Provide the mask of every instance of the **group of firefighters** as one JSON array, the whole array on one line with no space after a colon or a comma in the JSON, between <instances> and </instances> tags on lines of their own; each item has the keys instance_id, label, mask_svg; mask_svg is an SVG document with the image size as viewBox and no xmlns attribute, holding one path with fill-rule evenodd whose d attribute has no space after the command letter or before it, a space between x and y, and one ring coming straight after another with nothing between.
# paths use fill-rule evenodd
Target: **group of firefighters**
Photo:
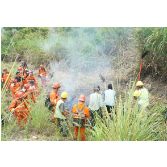
<instances>
[{"instance_id":1,"label":"group of firefighters","mask_svg":"<svg viewBox=\"0 0 167 167\"><path fill-rule=\"evenodd\" d=\"M10 105L9 110L15 115L19 126L22 127L23 127L21 124L22 119L26 125L31 108L29 103L31 99L35 104L36 102L36 96L41 93L38 90L38 82L37 78L33 75L33 71L28 71L27 66L27 64L23 61L21 66L17 68L16 77L14 78L12 78L11 73L10 75L6 68L4 68L1 76L1 80L2 86L5 90L6 92L10 89L12 93L13 99ZM47 73L43 65L40 65L40 68L38 72L38 76L41 78L42 84L43 85L47 84L46 83Z\"/></svg>"},{"instance_id":2,"label":"group of firefighters","mask_svg":"<svg viewBox=\"0 0 167 167\"><path fill-rule=\"evenodd\" d=\"M53 107L53 116L55 123L59 128L63 136L67 136L68 130L67 115L72 112L73 116L74 134L74 139L77 140L78 138L78 131L80 132L80 136L82 141L86 141L85 134L85 126L88 120L93 128L96 124L96 117L98 116L103 119L102 108L104 103L105 105L111 119L111 114L114 107L114 101L116 93L112 88L112 84L108 84L108 89L104 93L104 102L102 97L100 93L99 94L100 88L98 85L94 87L94 93L90 94L90 99L89 106L85 106L86 98L84 94L80 95L78 99L78 104L73 105L72 111L67 111L65 107L66 99L67 101L68 96L67 92L62 92L60 96L58 95L58 91L61 87L60 83L56 83L52 85L52 90L50 93L50 101ZM28 121L28 117L31 111L30 100L36 103L36 97L41 93L38 90L38 82L36 78L33 74L33 71L28 71L27 65L24 60L19 68L16 74L16 78L12 78L11 74L4 68L2 73L1 80L4 86L6 93L10 87L13 97L13 99L10 105L9 109L16 117L19 126L22 127L21 121L24 121L25 125ZM138 104L139 110L144 110L149 104L148 94L148 90L144 87L142 82L138 81L136 85L137 88L133 95L135 100L139 99ZM41 65L37 75L41 78L42 86L46 86L47 77L47 73L43 65Z\"/></svg>"}]
</instances>

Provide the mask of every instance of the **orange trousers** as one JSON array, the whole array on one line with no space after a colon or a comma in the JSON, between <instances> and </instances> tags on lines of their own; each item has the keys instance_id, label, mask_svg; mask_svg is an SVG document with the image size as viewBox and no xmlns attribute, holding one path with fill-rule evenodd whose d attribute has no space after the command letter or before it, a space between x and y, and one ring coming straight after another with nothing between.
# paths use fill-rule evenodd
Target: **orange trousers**
<instances>
[{"instance_id":1,"label":"orange trousers","mask_svg":"<svg viewBox=\"0 0 167 167\"><path fill-rule=\"evenodd\" d=\"M80 133L81 139L82 141L86 141L85 134L85 127L80 127ZM78 137L78 133L79 127L74 127L74 132L75 134L74 135L76 140Z\"/></svg>"},{"instance_id":2,"label":"orange trousers","mask_svg":"<svg viewBox=\"0 0 167 167\"><path fill-rule=\"evenodd\" d=\"M46 80L43 80L41 77L41 81L42 85L46 85ZM46 76L43 76L44 79L46 79Z\"/></svg>"},{"instance_id":3,"label":"orange trousers","mask_svg":"<svg viewBox=\"0 0 167 167\"><path fill-rule=\"evenodd\" d=\"M14 112L14 116L15 115L19 126L22 127L24 126L21 126L21 121L23 120L25 124L26 124L28 120L29 112L19 111L21 112Z\"/></svg>"}]
</instances>

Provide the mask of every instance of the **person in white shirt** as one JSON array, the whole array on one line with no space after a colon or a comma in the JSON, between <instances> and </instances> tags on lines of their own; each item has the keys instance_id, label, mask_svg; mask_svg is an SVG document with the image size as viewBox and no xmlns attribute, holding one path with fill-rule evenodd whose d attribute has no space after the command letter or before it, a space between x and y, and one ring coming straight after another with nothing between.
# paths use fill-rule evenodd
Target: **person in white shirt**
<instances>
[{"instance_id":1,"label":"person in white shirt","mask_svg":"<svg viewBox=\"0 0 167 167\"><path fill-rule=\"evenodd\" d=\"M36 89L34 85L34 81L30 81L30 88L33 88L35 91Z\"/></svg>"},{"instance_id":2,"label":"person in white shirt","mask_svg":"<svg viewBox=\"0 0 167 167\"><path fill-rule=\"evenodd\" d=\"M114 101L116 93L113 89L112 91L112 84L109 84L108 86L108 90L107 90L104 92L105 102L104 102L106 106L108 113L112 113L112 109L114 108ZM113 118L111 116L110 114L110 118Z\"/></svg>"},{"instance_id":3,"label":"person in white shirt","mask_svg":"<svg viewBox=\"0 0 167 167\"><path fill-rule=\"evenodd\" d=\"M89 105L91 120L92 127L96 126L95 125L95 120L96 118L95 119L96 112L102 119L102 112L101 108L103 107L103 103L102 96L99 94L100 88L99 86L94 86L94 93L90 95L90 101Z\"/></svg>"}]
</instances>

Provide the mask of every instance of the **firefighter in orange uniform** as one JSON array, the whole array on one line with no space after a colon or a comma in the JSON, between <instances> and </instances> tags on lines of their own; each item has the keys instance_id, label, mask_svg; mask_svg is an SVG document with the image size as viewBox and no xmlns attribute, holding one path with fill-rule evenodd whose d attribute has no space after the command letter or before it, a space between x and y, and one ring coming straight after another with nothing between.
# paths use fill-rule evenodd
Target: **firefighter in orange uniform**
<instances>
[{"instance_id":1,"label":"firefighter in orange uniform","mask_svg":"<svg viewBox=\"0 0 167 167\"><path fill-rule=\"evenodd\" d=\"M38 90L38 85L37 84L38 82L36 78L33 74L33 71L29 71L29 75L26 80L27 80L27 83L31 82L29 81L34 81L35 82L34 87L35 85L36 90Z\"/></svg>"},{"instance_id":2,"label":"firefighter in orange uniform","mask_svg":"<svg viewBox=\"0 0 167 167\"><path fill-rule=\"evenodd\" d=\"M53 111L52 111L54 116L54 113L55 115L55 111L56 105L60 98L58 95L58 90L61 86L60 83L56 83L54 84L53 84L52 88L53 88L51 92L50 93L50 100L52 104L54 107ZM56 125L56 118L54 117L55 123Z\"/></svg>"},{"instance_id":3,"label":"firefighter in orange uniform","mask_svg":"<svg viewBox=\"0 0 167 167\"><path fill-rule=\"evenodd\" d=\"M90 116L89 112L89 108L86 106L84 104L86 100L86 99L85 95L80 95L78 104L74 105L72 110L73 112L73 117L74 127L75 125L74 130L74 134L75 132L74 137L76 141L78 137L78 132L80 128L80 133L81 139L82 141L86 141L85 135L85 131L86 117L89 117ZM76 120L77 123L76 124L74 120ZM79 122L81 123L78 123Z\"/></svg>"},{"instance_id":4,"label":"firefighter in orange uniform","mask_svg":"<svg viewBox=\"0 0 167 167\"><path fill-rule=\"evenodd\" d=\"M24 99L26 99L28 103L28 90L30 86L28 84L24 84L23 89L20 90L15 93L16 97L19 92L23 92L24 94Z\"/></svg>"},{"instance_id":5,"label":"firefighter in orange uniform","mask_svg":"<svg viewBox=\"0 0 167 167\"><path fill-rule=\"evenodd\" d=\"M24 84L27 84L27 79L26 81L27 75L25 71L23 72L22 68L20 67L19 66L18 71L21 73L19 74L20 76L24 87Z\"/></svg>"},{"instance_id":6,"label":"firefighter in orange uniform","mask_svg":"<svg viewBox=\"0 0 167 167\"><path fill-rule=\"evenodd\" d=\"M25 69L27 69L27 65L25 61L22 61L22 65L20 66L24 73Z\"/></svg>"},{"instance_id":7,"label":"firefighter in orange uniform","mask_svg":"<svg viewBox=\"0 0 167 167\"><path fill-rule=\"evenodd\" d=\"M11 79L11 82L10 86L9 86L13 96L13 101L16 97L15 93L16 95L16 92L20 91L20 87L21 83L17 83L17 80L15 79Z\"/></svg>"},{"instance_id":8,"label":"firefighter in orange uniform","mask_svg":"<svg viewBox=\"0 0 167 167\"><path fill-rule=\"evenodd\" d=\"M30 112L28 109L27 105L24 101L23 98L24 100L24 94L23 92L19 92L17 95L17 98L11 102L9 109L11 112L14 112L14 116L15 115L19 126L22 127L23 127L21 124L22 119L26 125L26 122L27 124L29 114Z\"/></svg>"},{"instance_id":9,"label":"firefighter in orange uniform","mask_svg":"<svg viewBox=\"0 0 167 167\"><path fill-rule=\"evenodd\" d=\"M8 72L6 67L5 69L4 67L3 72L1 76L1 80L3 84L5 84L5 85L6 93L10 84L11 78L12 77L11 74L9 76L9 72ZM6 82L7 83L5 83L5 82Z\"/></svg>"},{"instance_id":10,"label":"firefighter in orange uniform","mask_svg":"<svg viewBox=\"0 0 167 167\"><path fill-rule=\"evenodd\" d=\"M38 76L41 78L42 86L45 85L46 85L47 72L46 71L43 65L40 65L40 68L38 72Z\"/></svg>"}]
</instances>

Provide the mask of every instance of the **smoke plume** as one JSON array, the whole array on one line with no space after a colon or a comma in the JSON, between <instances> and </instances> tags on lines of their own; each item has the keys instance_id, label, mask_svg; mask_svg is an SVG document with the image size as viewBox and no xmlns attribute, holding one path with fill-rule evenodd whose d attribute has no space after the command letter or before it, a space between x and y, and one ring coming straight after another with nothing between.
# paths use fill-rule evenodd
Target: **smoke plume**
<instances>
[{"instance_id":1,"label":"smoke plume","mask_svg":"<svg viewBox=\"0 0 167 167\"><path fill-rule=\"evenodd\" d=\"M50 70L53 74L53 78L51 80L49 84L49 92L51 87L54 82L58 82L62 85L58 93L61 94L61 92L65 91L69 94L67 101L66 106L68 110L71 110L73 105L77 104L79 95L84 93L86 96L86 105L90 104L89 103L89 97L92 92L93 94L93 88L95 85L99 85L101 89L101 93L102 95L105 89L104 86L104 80L101 79L101 76L106 76L106 74L110 74L112 65L110 59L110 57L105 54L107 49L105 45L105 37L101 35L103 33L99 33L99 28L70 28L70 31L65 33L61 35L56 32L56 30L52 29L49 37L47 41L44 46L44 49L50 53L56 56L58 61L50 62Z\"/></svg>"}]
</instances>

